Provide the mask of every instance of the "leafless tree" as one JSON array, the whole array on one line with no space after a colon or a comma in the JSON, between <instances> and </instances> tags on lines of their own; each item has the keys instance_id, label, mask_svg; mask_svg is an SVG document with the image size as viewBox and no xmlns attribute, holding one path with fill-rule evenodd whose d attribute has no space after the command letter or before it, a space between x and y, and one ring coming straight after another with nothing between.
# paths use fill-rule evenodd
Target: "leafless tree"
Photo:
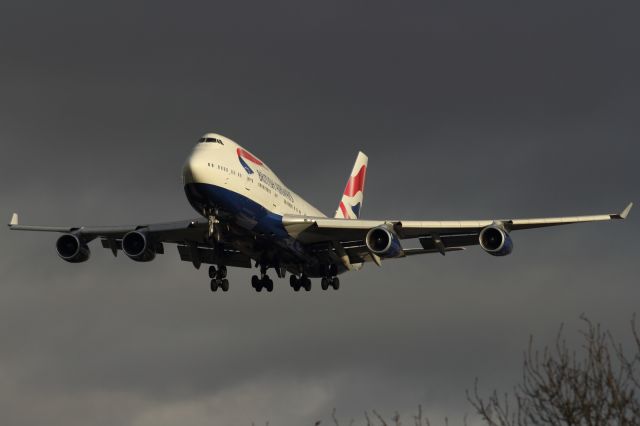
<instances>
[{"instance_id":1,"label":"leafless tree","mask_svg":"<svg viewBox=\"0 0 640 426\"><path fill-rule=\"evenodd\" d=\"M477 379L473 393L467 391L467 398L482 420L489 426L518 426L541 425L566 426L640 426L640 334L636 326L635 315L631 322L632 348L626 352L609 331L605 330L582 315L584 326L580 333L583 343L577 351L571 349L564 338L562 325L553 346L545 348L541 351L535 349L532 336L524 356L521 383L514 388L512 393L499 394L496 390L487 397L481 397ZM396 412L388 420L378 412L364 412L365 426L402 426L401 415ZM430 426L429 420L423 413L422 406L418 406L418 413L412 417L414 426ZM339 426L335 408L331 414L334 425ZM446 417L443 424L449 425ZM355 424L353 418L348 425ZM464 424L468 421L465 415Z\"/></svg>"},{"instance_id":2,"label":"leafless tree","mask_svg":"<svg viewBox=\"0 0 640 426\"><path fill-rule=\"evenodd\" d=\"M364 413L365 423L366 426L401 426L403 425L400 414L396 411L388 421L387 419L376 410L372 410L373 417L367 412ZM419 404L417 414L413 416L413 426L430 426L429 420L423 415L422 406ZM340 424L336 416L336 410L334 409L332 413L332 419L335 426L339 426ZM353 425L355 422L352 418L349 425ZM445 418L445 426L449 424Z\"/></svg>"},{"instance_id":3,"label":"leafless tree","mask_svg":"<svg viewBox=\"0 0 640 426\"><path fill-rule=\"evenodd\" d=\"M634 319L630 322L634 345L631 353L627 354L609 331L603 331L599 324L595 324L583 316L584 328L581 332L583 343L579 352L571 350L564 339L561 327L553 347L539 351L534 349L532 337L524 357L522 382L514 388L513 393L500 396L496 391L484 399L479 392L477 379L473 394L467 391L467 398L483 420L491 426L560 425L572 426L625 425L640 425L640 376L638 369L640 362L640 337Z\"/></svg>"}]
</instances>

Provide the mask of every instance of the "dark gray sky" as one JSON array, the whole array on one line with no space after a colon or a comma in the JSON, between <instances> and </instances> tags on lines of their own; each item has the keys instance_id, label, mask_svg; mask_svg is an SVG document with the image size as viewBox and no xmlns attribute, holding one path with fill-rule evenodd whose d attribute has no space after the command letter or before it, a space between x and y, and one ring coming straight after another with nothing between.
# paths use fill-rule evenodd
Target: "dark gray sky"
<instances>
[{"instance_id":1,"label":"dark gray sky","mask_svg":"<svg viewBox=\"0 0 640 426\"><path fill-rule=\"evenodd\" d=\"M221 132L259 155L295 190L326 213L333 213L358 149L371 158L363 217L429 219L589 214L616 211L639 198L640 6L633 2L568 1L346 2L273 1L269 2L61 2L8 0L0 4L0 218L19 210L23 222L51 224L116 224L193 218L180 185L181 165L199 136L206 131ZM391 261L343 276L340 292L293 293L285 282L278 282L274 294L257 294L249 287L249 271L232 270L229 294L210 294L205 273L179 261L175 247L151 264L137 264L96 247L90 262L72 266L56 258L53 235L2 232L0 241L0 416L6 425L243 425L270 420L272 425L295 426L328 419L333 406L343 419L360 418L364 410L412 412L420 402L432 419L459 422L470 409L463 394L478 376L484 389L507 389L520 379L521 354L532 332L542 345L551 341L562 321L574 339L581 312L602 323L626 342L630 317L640 304L637 211L626 223L594 224L516 233L514 255L495 259L475 247L464 253Z\"/></svg>"}]
</instances>

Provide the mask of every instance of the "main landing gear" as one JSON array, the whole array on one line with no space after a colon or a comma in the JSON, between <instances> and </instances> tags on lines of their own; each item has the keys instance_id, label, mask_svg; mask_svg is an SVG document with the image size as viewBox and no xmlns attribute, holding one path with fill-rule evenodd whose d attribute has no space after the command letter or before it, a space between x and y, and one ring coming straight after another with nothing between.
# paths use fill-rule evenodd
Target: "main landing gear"
<instances>
[{"instance_id":1,"label":"main landing gear","mask_svg":"<svg viewBox=\"0 0 640 426\"><path fill-rule=\"evenodd\" d=\"M227 268L223 265L215 266L211 265L208 272L211 279L210 284L212 292L217 292L219 288L224 292L229 291L229 282L227 279ZM271 278L267 275L267 268L261 268L260 275L253 275L251 279L251 286L258 292L265 290L268 292L272 292L274 288L274 283ZM303 289L307 292L311 291L312 285L311 279L307 275L303 274L299 276L290 275L290 285L296 293ZM326 291L331 287L335 290L339 290L340 282L337 276L328 275L321 279L321 288ZM283 274L279 274L279 278L284 278Z\"/></svg>"},{"instance_id":2,"label":"main landing gear","mask_svg":"<svg viewBox=\"0 0 640 426\"><path fill-rule=\"evenodd\" d=\"M229 289L229 282L226 278L227 274L226 266L222 265L216 270L215 266L209 266L209 276L211 279L211 291L216 292L220 288L223 292L227 292Z\"/></svg>"},{"instance_id":3,"label":"main landing gear","mask_svg":"<svg viewBox=\"0 0 640 426\"><path fill-rule=\"evenodd\" d=\"M290 279L290 285L293 289L294 291L298 292L302 288L306 289L304 290L306 291L310 291L311 289L311 281L306 275L302 275L298 278L297 276L291 274Z\"/></svg>"},{"instance_id":4,"label":"main landing gear","mask_svg":"<svg viewBox=\"0 0 640 426\"><path fill-rule=\"evenodd\" d=\"M321 280L321 288L326 291L331 286L334 290L338 290L340 286L340 282L338 277L336 276L332 276L334 277L323 277Z\"/></svg>"},{"instance_id":5,"label":"main landing gear","mask_svg":"<svg viewBox=\"0 0 640 426\"><path fill-rule=\"evenodd\" d=\"M273 292L274 285L273 281L270 279L266 273L261 273L261 278L255 275L252 276L251 283L253 288L258 292L261 292L264 288L269 292Z\"/></svg>"}]
</instances>

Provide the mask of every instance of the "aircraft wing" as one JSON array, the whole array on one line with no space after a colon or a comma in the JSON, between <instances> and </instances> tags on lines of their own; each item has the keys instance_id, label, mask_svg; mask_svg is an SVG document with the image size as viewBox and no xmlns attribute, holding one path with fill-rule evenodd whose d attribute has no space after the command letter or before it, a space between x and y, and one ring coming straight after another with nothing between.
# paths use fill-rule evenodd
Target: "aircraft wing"
<instances>
[{"instance_id":1,"label":"aircraft wing","mask_svg":"<svg viewBox=\"0 0 640 426\"><path fill-rule=\"evenodd\" d=\"M56 226L50 226L28 225L19 224L17 213L14 213L8 227L13 230L49 232L70 233L76 233L89 239L102 238L116 238L120 239L127 233L131 231L143 229L154 234L167 242L179 242L185 239L201 239L205 236L208 225L206 221L190 220L149 224L132 225L110 226L70 226L66 227Z\"/></svg>"},{"instance_id":2,"label":"aircraft wing","mask_svg":"<svg viewBox=\"0 0 640 426\"><path fill-rule=\"evenodd\" d=\"M371 229L381 226L385 226L395 232L399 239L406 239L419 238L424 251L435 249L441 253L447 249L478 244L480 231L489 225L496 224L509 231L554 226L576 223L614 220L626 218L634 203L630 203L622 212L613 214L526 219L499 219L448 221L373 220L321 218L298 216L283 216L283 223L289 234L304 243L313 244L324 242L329 242L345 244L348 252L348 244L358 243L362 247L366 236Z\"/></svg>"},{"instance_id":3,"label":"aircraft wing","mask_svg":"<svg viewBox=\"0 0 640 426\"><path fill-rule=\"evenodd\" d=\"M208 221L197 219L149 224L114 226L74 226L64 227L29 225L19 224L18 215L14 213L8 227L12 230L29 231L52 232L75 235L85 243L99 238L103 247L111 250L115 257L122 248L122 239L124 235L132 231L140 231L148 235L153 243L155 253L164 254L164 243L173 243L178 245L178 250L181 260L191 262L198 268L203 263L213 264L218 263L230 266L245 267L251 267L251 259L228 245L221 244L222 250L214 250L208 236Z\"/></svg>"}]
</instances>

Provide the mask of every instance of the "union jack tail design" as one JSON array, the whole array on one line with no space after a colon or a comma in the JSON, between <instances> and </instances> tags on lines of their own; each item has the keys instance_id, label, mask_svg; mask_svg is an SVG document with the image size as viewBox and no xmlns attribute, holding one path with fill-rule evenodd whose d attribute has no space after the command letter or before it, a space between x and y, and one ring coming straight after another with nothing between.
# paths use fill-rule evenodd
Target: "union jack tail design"
<instances>
[{"instance_id":1,"label":"union jack tail design","mask_svg":"<svg viewBox=\"0 0 640 426\"><path fill-rule=\"evenodd\" d=\"M334 217L346 219L355 219L359 218L362 206L368 158L364 153L359 152L339 205Z\"/></svg>"}]
</instances>

